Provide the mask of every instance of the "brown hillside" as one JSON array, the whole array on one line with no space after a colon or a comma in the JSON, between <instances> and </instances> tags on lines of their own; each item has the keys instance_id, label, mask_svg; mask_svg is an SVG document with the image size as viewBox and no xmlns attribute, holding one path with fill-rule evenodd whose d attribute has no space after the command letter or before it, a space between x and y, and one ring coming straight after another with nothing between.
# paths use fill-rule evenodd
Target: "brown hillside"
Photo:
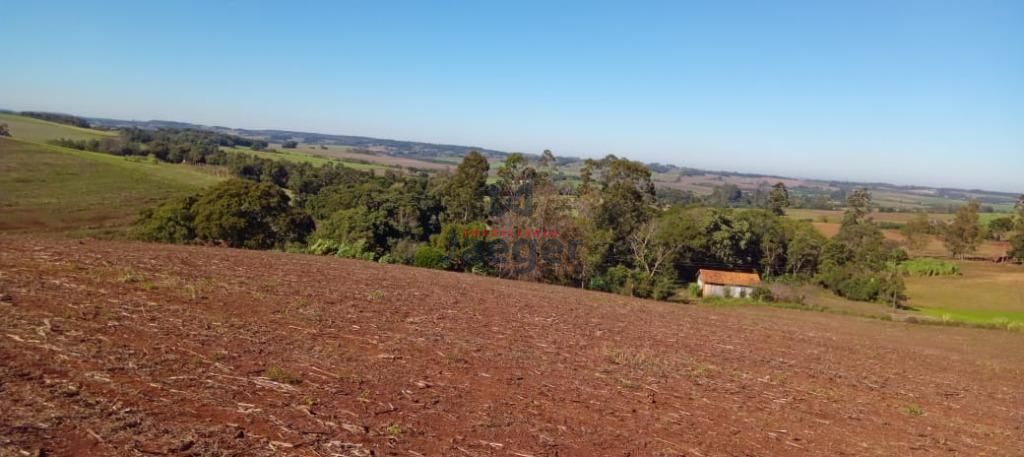
<instances>
[{"instance_id":1,"label":"brown hillside","mask_svg":"<svg viewBox=\"0 0 1024 457\"><path fill-rule=\"evenodd\" d=\"M645 301L566 288L332 258L236 250L131 243L0 237L0 455L176 455L449 456L985 455L1024 456L1024 335L1000 331L919 326L800 311L710 308Z\"/></svg>"}]
</instances>

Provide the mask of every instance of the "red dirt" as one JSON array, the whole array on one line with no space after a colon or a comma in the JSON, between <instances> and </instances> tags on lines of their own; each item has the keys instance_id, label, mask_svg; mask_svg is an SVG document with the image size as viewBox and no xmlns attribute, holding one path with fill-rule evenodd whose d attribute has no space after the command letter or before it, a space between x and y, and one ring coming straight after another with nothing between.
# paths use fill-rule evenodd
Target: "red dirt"
<instances>
[{"instance_id":1,"label":"red dirt","mask_svg":"<svg viewBox=\"0 0 1024 457\"><path fill-rule=\"evenodd\" d=\"M552 286L314 256L135 243L0 237L0 455L436 455L469 456L963 455L1024 456L1024 336L1008 332L920 326L806 312L771 309L719 309L646 301Z\"/></svg>"}]
</instances>

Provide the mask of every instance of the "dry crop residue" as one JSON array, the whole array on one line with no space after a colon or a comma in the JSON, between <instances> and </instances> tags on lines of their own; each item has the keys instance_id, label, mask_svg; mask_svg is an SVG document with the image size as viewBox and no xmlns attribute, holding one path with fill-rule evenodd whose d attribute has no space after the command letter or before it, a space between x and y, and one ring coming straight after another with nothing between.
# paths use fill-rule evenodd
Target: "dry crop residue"
<instances>
[{"instance_id":1,"label":"dry crop residue","mask_svg":"<svg viewBox=\"0 0 1024 457\"><path fill-rule=\"evenodd\" d=\"M0 455L153 455L464 456L969 455L1024 456L1024 387L1021 358L1024 336L1008 332L920 326L787 310L724 310L646 301L567 288L334 258L215 248L6 236L0 244Z\"/></svg>"}]
</instances>

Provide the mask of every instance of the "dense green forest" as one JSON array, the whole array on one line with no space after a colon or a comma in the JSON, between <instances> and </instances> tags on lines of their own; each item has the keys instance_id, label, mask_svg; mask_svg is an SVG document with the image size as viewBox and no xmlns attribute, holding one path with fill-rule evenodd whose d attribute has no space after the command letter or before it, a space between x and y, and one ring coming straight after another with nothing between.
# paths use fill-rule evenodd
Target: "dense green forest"
<instances>
[{"instance_id":1,"label":"dense green forest","mask_svg":"<svg viewBox=\"0 0 1024 457\"><path fill-rule=\"evenodd\" d=\"M121 155L149 155L161 161L224 165L237 177L195 196L168 202L143 214L135 230L138 238L177 243L221 243L231 247L300 251L574 286L662 300L695 278L698 268L756 271L767 279L812 281L850 299L898 304L905 296L899 264L909 257L900 245L883 237L880 225L871 219L872 197L866 189L843 190L846 212L837 235L827 240L809 222L783 217L787 209L805 202L780 183L749 195L732 186L722 186L709 196L699 197L684 191L655 191L651 170L643 164L612 155L584 161L578 184L569 187L560 179L559 162L549 150L533 160L521 154L509 154L493 174L486 156L471 151L452 173L370 173L331 163L322 166L266 159L243 153L222 151L221 147L266 148L265 141L199 130L131 128L114 138L82 141L58 140L62 146ZM921 233L939 234L955 257L971 253L984 236L1008 236L1018 258L1024 258L1024 213L986 228L978 224L978 203L961 207L952 221L939 227L927 220L901 228L910 243Z\"/></svg>"}]
</instances>

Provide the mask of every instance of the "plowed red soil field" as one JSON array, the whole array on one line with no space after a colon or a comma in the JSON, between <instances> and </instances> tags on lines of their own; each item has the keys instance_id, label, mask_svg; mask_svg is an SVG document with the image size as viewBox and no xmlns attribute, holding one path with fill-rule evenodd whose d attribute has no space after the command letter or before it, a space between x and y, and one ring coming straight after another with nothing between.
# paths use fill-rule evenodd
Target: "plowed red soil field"
<instances>
[{"instance_id":1,"label":"plowed red soil field","mask_svg":"<svg viewBox=\"0 0 1024 457\"><path fill-rule=\"evenodd\" d=\"M0 455L592 456L761 456L1024 455L1024 335L1000 331L926 326L782 309L716 308L645 301L567 288L325 257L202 247L0 236Z\"/></svg>"}]
</instances>

